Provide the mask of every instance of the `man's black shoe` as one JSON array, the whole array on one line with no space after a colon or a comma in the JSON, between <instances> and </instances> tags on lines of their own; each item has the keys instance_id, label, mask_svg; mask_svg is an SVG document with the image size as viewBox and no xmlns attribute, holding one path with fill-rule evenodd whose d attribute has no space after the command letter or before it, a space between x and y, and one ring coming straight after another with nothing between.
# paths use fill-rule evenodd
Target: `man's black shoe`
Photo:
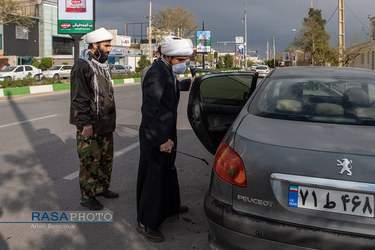
<instances>
[{"instance_id":1,"label":"man's black shoe","mask_svg":"<svg viewBox=\"0 0 375 250\"><path fill-rule=\"evenodd\" d=\"M96 194L96 196L103 196L107 198L118 198L119 196L119 194L108 189L100 191L99 190Z\"/></svg>"},{"instance_id":2,"label":"man's black shoe","mask_svg":"<svg viewBox=\"0 0 375 250\"><path fill-rule=\"evenodd\" d=\"M100 210L104 207L103 206L99 201L94 198L95 199L87 199L81 198L80 203L83 206L89 209L90 210Z\"/></svg>"},{"instance_id":3,"label":"man's black shoe","mask_svg":"<svg viewBox=\"0 0 375 250\"><path fill-rule=\"evenodd\" d=\"M158 230L153 230L144 226L139 223L138 222L136 230L141 234L147 239L154 242L160 242L164 241L164 237L160 231Z\"/></svg>"},{"instance_id":4,"label":"man's black shoe","mask_svg":"<svg viewBox=\"0 0 375 250\"><path fill-rule=\"evenodd\" d=\"M179 214L183 214L188 212L189 208L186 206L181 205L179 208L178 212Z\"/></svg>"}]
</instances>

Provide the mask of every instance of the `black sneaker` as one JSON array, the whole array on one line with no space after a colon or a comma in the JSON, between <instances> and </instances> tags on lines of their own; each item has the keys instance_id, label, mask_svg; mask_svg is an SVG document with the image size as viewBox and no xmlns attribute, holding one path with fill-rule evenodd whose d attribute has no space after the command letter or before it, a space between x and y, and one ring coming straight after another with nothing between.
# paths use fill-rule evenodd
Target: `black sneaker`
<instances>
[{"instance_id":1,"label":"black sneaker","mask_svg":"<svg viewBox=\"0 0 375 250\"><path fill-rule=\"evenodd\" d=\"M160 231L158 230L153 230L144 226L139 223L138 222L136 230L141 234L147 239L154 242L160 242L164 241L164 237Z\"/></svg>"},{"instance_id":2,"label":"black sneaker","mask_svg":"<svg viewBox=\"0 0 375 250\"><path fill-rule=\"evenodd\" d=\"M82 206L88 208L90 210L100 210L104 207L103 206L99 201L94 198L95 199L87 199L81 198L80 203Z\"/></svg>"},{"instance_id":3,"label":"black sneaker","mask_svg":"<svg viewBox=\"0 0 375 250\"><path fill-rule=\"evenodd\" d=\"M96 192L96 196L103 196L107 198L118 198L119 196L119 194L108 189L104 190Z\"/></svg>"}]
</instances>

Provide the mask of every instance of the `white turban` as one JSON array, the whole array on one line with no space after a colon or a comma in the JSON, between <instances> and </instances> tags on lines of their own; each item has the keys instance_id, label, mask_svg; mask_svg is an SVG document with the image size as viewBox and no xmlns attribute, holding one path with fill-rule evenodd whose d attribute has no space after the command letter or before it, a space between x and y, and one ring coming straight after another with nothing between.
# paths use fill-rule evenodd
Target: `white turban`
<instances>
[{"instance_id":1,"label":"white turban","mask_svg":"<svg viewBox=\"0 0 375 250\"><path fill-rule=\"evenodd\" d=\"M101 28L86 34L85 41L87 44L103 42L104 41L109 41L113 40L113 37L111 33L109 32L104 28Z\"/></svg>"},{"instance_id":2,"label":"white turban","mask_svg":"<svg viewBox=\"0 0 375 250\"><path fill-rule=\"evenodd\" d=\"M163 39L161 46L161 53L168 56L190 56L193 52L193 45L191 40L189 39L183 39L179 37L172 36L168 36Z\"/></svg>"}]
</instances>

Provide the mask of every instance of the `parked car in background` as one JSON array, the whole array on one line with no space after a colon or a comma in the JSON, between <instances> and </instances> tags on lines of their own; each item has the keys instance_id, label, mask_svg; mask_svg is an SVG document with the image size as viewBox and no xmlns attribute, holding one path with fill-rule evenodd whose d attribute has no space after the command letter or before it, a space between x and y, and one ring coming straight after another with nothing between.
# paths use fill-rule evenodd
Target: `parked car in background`
<instances>
[{"instance_id":1,"label":"parked car in background","mask_svg":"<svg viewBox=\"0 0 375 250\"><path fill-rule=\"evenodd\" d=\"M255 64L251 65L251 68L250 69L255 71L256 67L260 66L258 65L260 64Z\"/></svg>"},{"instance_id":2,"label":"parked car in background","mask_svg":"<svg viewBox=\"0 0 375 250\"><path fill-rule=\"evenodd\" d=\"M72 67L73 66L67 65L57 65L43 72L44 77L57 79L64 78L69 78Z\"/></svg>"},{"instance_id":3,"label":"parked car in background","mask_svg":"<svg viewBox=\"0 0 375 250\"><path fill-rule=\"evenodd\" d=\"M6 67L0 71L0 81L9 80L18 80L26 78L28 76L30 76L34 78L39 81L42 77L43 76L42 71L43 70L38 69L31 65L22 65L18 66L10 66Z\"/></svg>"},{"instance_id":4,"label":"parked car in background","mask_svg":"<svg viewBox=\"0 0 375 250\"><path fill-rule=\"evenodd\" d=\"M206 195L204 205L209 227L209 241L212 249L374 249L375 243L375 146L375 72L361 69L328 67L284 67L273 70L255 89L257 79L256 72L214 73L196 78L190 91L188 110L189 121L196 135L209 152L216 154L212 171L209 190Z\"/></svg>"},{"instance_id":5,"label":"parked car in background","mask_svg":"<svg viewBox=\"0 0 375 250\"><path fill-rule=\"evenodd\" d=\"M269 67L266 65L259 65L261 66L257 66L255 69L255 72L258 72L260 78L261 77L265 77L270 71Z\"/></svg>"},{"instance_id":6,"label":"parked car in background","mask_svg":"<svg viewBox=\"0 0 375 250\"><path fill-rule=\"evenodd\" d=\"M125 74L131 71L132 67L128 65L122 66L124 65L110 65L110 68L111 74Z\"/></svg>"}]
</instances>

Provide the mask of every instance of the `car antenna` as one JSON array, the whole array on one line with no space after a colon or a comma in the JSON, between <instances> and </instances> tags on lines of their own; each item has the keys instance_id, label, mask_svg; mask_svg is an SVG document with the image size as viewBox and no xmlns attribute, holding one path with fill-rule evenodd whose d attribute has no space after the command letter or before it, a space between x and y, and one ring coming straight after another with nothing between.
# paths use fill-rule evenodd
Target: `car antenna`
<instances>
[{"instance_id":1,"label":"car antenna","mask_svg":"<svg viewBox=\"0 0 375 250\"><path fill-rule=\"evenodd\" d=\"M173 146L173 150L177 153L179 153L193 158L203 161L208 167L209 165L209 164L205 159L194 156L183 152L176 150Z\"/></svg>"}]
</instances>

